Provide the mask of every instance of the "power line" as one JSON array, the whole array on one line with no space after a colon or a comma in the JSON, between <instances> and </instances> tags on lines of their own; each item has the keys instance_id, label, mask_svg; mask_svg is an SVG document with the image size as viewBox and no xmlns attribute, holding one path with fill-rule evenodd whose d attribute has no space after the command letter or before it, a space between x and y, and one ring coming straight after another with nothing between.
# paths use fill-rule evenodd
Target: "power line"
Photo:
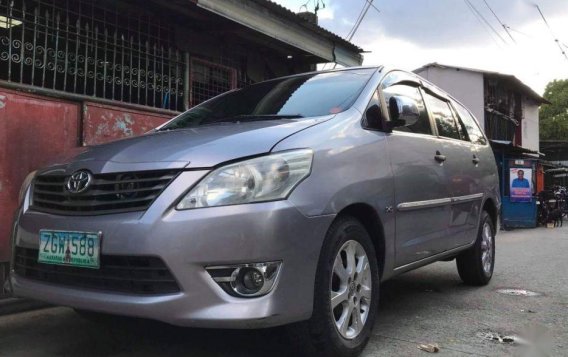
<instances>
[{"instance_id":1,"label":"power line","mask_svg":"<svg viewBox=\"0 0 568 357\"><path fill-rule=\"evenodd\" d=\"M539 6L535 4L535 6L540 14L549 31L555 42L559 48L563 56L568 60L568 56L563 48L561 43L555 35L550 26L544 15Z\"/></svg>"},{"instance_id":2,"label":"power line","mask_svg":"<svg viewBox=\"0 0 568 357\"><path fill-rule=\"evenodd\" d=\"M372 7L377 11L380 13L380 10L373 4L373 0L365 0L365 3L358 16L352 28L348 34L347 37L347 41L351 41L353 37L357 31L359 27L367 13L370 7ZM337 64L338 63L335 63L332 68L336 68ZM326 65L322 66L322 70L325 69Z\"/></svg>"},{"instance_id":3,"label":"power line","mask_svg":"<svg viewBox=\"0 0 568 357\"><path fill-rule=\"evenodd\" d=\"M350 41L353 37L358 29L363 19L367 13L373 0L369 1L365 0L366 1L363 8L360 13L354 25L351 30L347 36L347 40Z\"/></svg>"},{"instance_id":4,"label":"power line","mask_svg":"<svg viewBox=\"0 0 568 357\"><path fill-rule=\"evenodd\" d=\"M494 16L504 29L514 43L516 43L515 39L513 37L509 31L507 27L500 19L492 8L486 0L483 0L485 4Z\"/></svg>"},{"instance_id":5,"label":"power line","mask_svg":"<svg viewBox=\"0 0 568 357\"><path fill-rule=\"evenodd\" d=\"M514 32L515 32L529 38L532 38L532 36L531 36L526 33L513 28L507 25L506 24L506 28L511 31Z\"/></svg>"},{"instance_id":6,"label":"power line","mask_svg":"<svg viewBox=\"0 0 568 357\"><path fill-rule=\"evenodd\" d=\"M367 3L369 3L369 5L379 13L381 13L380 9L379 9L371 2L374 0L366 0Z\"/></svg>"},{"instance_id":7,"label":"power line","mask_svg":"<svg viewBox=\"0 0 568 357\"><path fill-rule=\"evenodd\" d=\"M500 43L496 40L491 32L487 28L482 20L475 11L473 7L471 7L471 3L470 3L466 0L464 0L465 3L468 8L472 13L476 19L480 24L485 31L486 31L489 36L495 43L498 47L501 47Z\"/></svg>"},{"instance_id":8,"label":"power line","mask_svg":"<svg viewBox=\"0 0 568 357\"><path fill-rule=\"evenodd\" d=\"M495 29L487 20L477 9L471 2L470 0L465 0L469 5L478 15L491 30L506 44L508 43L505 40Z\"/></svg>"}]
</instances>

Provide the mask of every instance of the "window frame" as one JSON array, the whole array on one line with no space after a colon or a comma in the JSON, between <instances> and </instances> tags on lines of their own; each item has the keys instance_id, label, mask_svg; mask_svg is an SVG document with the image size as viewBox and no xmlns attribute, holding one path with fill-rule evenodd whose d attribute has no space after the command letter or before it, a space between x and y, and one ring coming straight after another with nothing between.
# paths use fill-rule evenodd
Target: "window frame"
<instances>
[{"instance_id":1,"label":"window frame","mask_svg":"<svg viewBox=\"0 0 568 357\"><path fill-rule=\"evenodd\" d=\"M438 138L446 140L451 140L463 142L467 142L471 143L468 132L460 121L456 111L452 105L451 99L444 95L427 87L423 86L420 88L423 92L423 96L425 105L427 110L430 117L431 124L434 128L435 134ZM434 115L429 104L425 99L427 94L437 99L442 101L447 104L450 111L454 120L454 122L458 131L459 139L440 135ZM461 127L467 136L464 138L460 132L459 127Z\"/></svg>"},{"instance_id":2,"label":"window frame","mask_svg":"<svg viewBox=\"0 0 568 357\"><path fill-rule=\"evenodd\" d=\"M395 85L405 85L417 89L423 102L430 125L431 133L418 133L392 130L391 132L387 131L383 128L378 129L368 128L371 130L377 130L391 134L394 132L401 133L407 135L417 135L437 138L437 131L435 127L426 102L425 101L422 82L419 77L403 71L395 70L386 74L381 80L375 91L378 95L380 110L383 122L390 122L391 120L388 110L388 106L385 99L384 90ZM374 102L374 93L366 109L368 109ZM399 76L398 80L390 82L388 81L395 76Z\"/></svg>"},{"instance_id":3,"label":"window frame","mask_svg":"<svg viewBox=\"0 0 568 357\"><path fill-rule=\"evenodd\" d=\"M484 130L480 127L479 122L475 116L471 112L467 107L455 99L451 98L450 103L452 107L455 112L458 119L463 126L471 144L480 146L485 147L489 145L489 140ZM472 141L470 135L465 126L463 122L459 113L458 106L461 106L463 110L469 114L473 120L474 123L484 139L484 143L483 144Z\"/></svg>"}]
</instances>

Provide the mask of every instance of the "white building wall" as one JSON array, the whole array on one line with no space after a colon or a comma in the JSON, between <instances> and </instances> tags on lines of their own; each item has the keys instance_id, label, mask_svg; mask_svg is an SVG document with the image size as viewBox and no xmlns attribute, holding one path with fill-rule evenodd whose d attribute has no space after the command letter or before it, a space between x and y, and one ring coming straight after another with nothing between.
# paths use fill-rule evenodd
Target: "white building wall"
<instances>
[{"instance_id":1,"label":"white building wall","mask_svg":"<svg viewBox=\"0 0 568 357\"><path fill-rule=\"evenodd\" d=\"M468 108L472 112L479 122L481 128L484 130L484 81L482 73L473 72L451 68L428 67L416 73L439 87L454 97Z\"/></svg>"},{"instance_id":2,"label":"white building wall","mask_svg":"<svg viewBox=\"0 0 568 357\"><path fill-rule=\"evenodd\" d=\"M523 112L522 129L521 127L522 135L522 146L532 150L539 151L539 108L537 104L530 100L527 100L527 98L523 98Z\"/></svg>"}]
</instances>

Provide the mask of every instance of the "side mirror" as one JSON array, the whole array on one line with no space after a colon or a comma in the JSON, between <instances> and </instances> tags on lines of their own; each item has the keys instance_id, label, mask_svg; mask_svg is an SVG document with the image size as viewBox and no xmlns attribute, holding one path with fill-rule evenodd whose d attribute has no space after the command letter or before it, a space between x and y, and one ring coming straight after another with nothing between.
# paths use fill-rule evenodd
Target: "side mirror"
<instances>
[{"instance_id":1,"label":"side mirror","mask_svg":"<svg viewBox=\"0 0 568 357\"><path fill-rule=\"evenodd\" d=\"M390 119L388 125L390 129L397 127L404 126L409 126L414 124L418 121L420 116L420 112L415 102L411 99L407 97L401 96L392 96L389 100L388 107Z\"/></svg>"}]
</instances>

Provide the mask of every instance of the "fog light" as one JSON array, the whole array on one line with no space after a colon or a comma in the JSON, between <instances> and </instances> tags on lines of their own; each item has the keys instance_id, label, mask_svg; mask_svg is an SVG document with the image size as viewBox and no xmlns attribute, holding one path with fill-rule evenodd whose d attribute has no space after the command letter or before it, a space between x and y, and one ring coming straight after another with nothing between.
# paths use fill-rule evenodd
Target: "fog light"
<instances>
[{"instance_id":1,"label":"fog light","mask_svg":"<svg viewBox=\"0 0 568 357\"><path fill-rule=\"evenodd\" d=\"M265 263L256 263L225 266L214 266L206 267L206 269L213 279L216 282L230 295L241 297L256 297L268 294L274 286L280 270L281 262L267 262Z\"/></svg>"},{"instance_id":2,"label":"fog light","mask_svg":"<svg viewBox=\"0 0 568 357\"><path fill-rule=\"evenodd\" d=\"M264 284L264 278L261 272L254 268L245 268L240 271L239 277L237 277L237 280L241 281L244 288L248 290L252 293L258 292Z\"/></svg>"}]
</instances>

